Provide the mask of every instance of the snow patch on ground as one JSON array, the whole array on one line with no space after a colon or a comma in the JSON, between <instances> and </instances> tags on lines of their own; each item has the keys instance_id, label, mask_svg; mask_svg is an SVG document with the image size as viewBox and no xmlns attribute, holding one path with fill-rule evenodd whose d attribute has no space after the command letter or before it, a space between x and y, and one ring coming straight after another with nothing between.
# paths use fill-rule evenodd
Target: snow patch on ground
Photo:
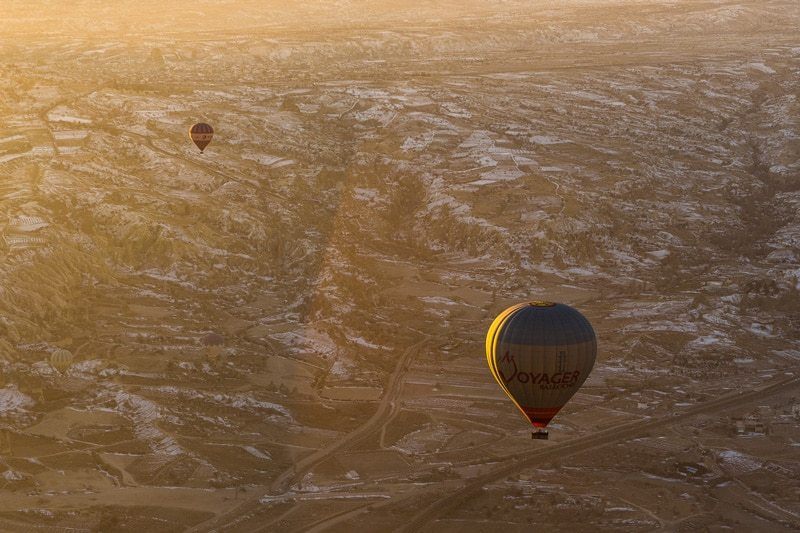
<instances>
[{"instance_id":1,"label":"snow patch on ground","mask_svg":"<svg viewBox=\"0 0 800 533\"><path fill-rule=\"evenodd\" d=\"M242 156L243 159L254 161L264 166L274 168L278 168L294 164L294 160L284 158L267 154L244 153Z\"/></svg>"},{"instance_id":2,"label":"snow patch on ground","mask_svg":"<svg viewBox=\"0 0 800 533\"><path fill-rule=\"evenodd\" d=\"M525 175L525 173L515 168L496 168L492 170L481 174L482 179L477 181L483 182L494 183L498 181L513 181ZM473 186L477 182L472 182Z\"/></svg>"},{"instance_id":3,"label":"snow patch on ground","mask_svg":"<svg viewBox=\"0 0 800 533\"><path fill-rule=\"evenodd\" d=\"M762 62L752 62L747 64L747 67L758 71L763 73L773 75L771 74L776 74L776 71Z\"/></svg>"},{"instance_id":4,"label":"snow patch on ground","mask_svg":"<svg viewBox=\"0 0 800 533\"><path fill-rule=\"evenodd\" d=\"M426 132L417 136L411 137L406 137L401 148L404 152L409 151L419 151L424 149L431 144L434 138L434 132Z\"/></svg>"},{"instance_id":5,"label":"snow patch on ground","mask_svg":"<svg viewBox=\"0 0 800 533\"><path fill-rule=\"evenodd\" d=\"M761 467L761 462L750 456L731 450L724 450L718 454L719 458L723 465L728 467L740 473L753 472Z\"/></svg>"},{"instance_id":6,"label":"snow patch on ground","mask_svg":"<svg viewBox=\"0 0 800 533\"><path fill-rule=\"evenodd\" d=\"M530 138L530 141L535 144L542 145L548 145L561 144L569 142L569 141L562 140L556 137L544 135L535 135Z\"/></svg>"},{"instance_id":7,"label":"snow patch on ground","mask_svg":"<svg viewBox=\"0 0 800 533\"><path fill-rule=\"evenodd\" d=\"M185 453L181 446L171 437L159 429L156 424L161 417L160 407L153 402L137 395L122 391L117 391L111 399L115 401L118 411L125 415L133 421L135 436L149 442L154 452L161 455L179 455Z\"/></svg>"},{"instance_id":8,"label":"snow patch on ground","mask_svg":"<svg viewBox=\"0 0 800 533\"><path fill-rule=\"evenodd\" d=\"M355 187L352 191L354 199L361 201L367 202L373 204L381 203L382 200L380 196L380 192L376 189L368 188L363 188Z\"/></svg>"},{"instance_id":9,"label":"snow patch on ground","mask_svg":"<svg viewBox=\"0 0 800 533\"><path fill-rule=\"evenodd\" d=\"M15 385L9 385L4 388L0 389L0 417L10 414L23 412L29 407L33 406L35 403L32 398L19 391Z\"/></svg>"},{"instance_id":10,"label":"snow patch on ground","mask_svg":"<svg viewBox=\"0 0 800 533\"><path fill-rule=\"evenodd\" d=\"M60 106L51 111L47 116L51 122L62 122L80 124L91 124L92 120L85 118L73 116L67 108Z\"/></svg>"},{"instance_id":11,"label":"snow patch on ground","mask_svg":"<svg viewBox=\"0 0 800 533\"><path fill-rule=\"evenodd\" d=\"M259 450L252 446L244 446L243 449L255 457L266 460L271 460L271 456L267 453Z\"/></svg>"}]
</instances>

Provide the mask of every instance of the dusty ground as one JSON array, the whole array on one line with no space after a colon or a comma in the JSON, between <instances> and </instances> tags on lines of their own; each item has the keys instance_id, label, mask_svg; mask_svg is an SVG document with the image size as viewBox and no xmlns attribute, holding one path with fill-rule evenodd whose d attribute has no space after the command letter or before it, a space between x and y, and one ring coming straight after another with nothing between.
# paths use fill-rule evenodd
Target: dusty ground
<instances>
[{"instance_id":1,"label":"dusty ground","mask_svg":"<svg viewBox=\"0 0 800 533\"><path fill-rule=\"evenodd\" d=\"M0 254L0 530L249 531L483 531L499 524L508 531L625 529L779 531L800 528L800 439L797 368L800 357L800 199L799 178L800 7L792 1L404 3L343 2L333 11L320 5L273 6L260 2L221 2L201 7L120 2L112 11L99 2L37 3L11 0L0 28ZM485 369L482 338L493 317L507 304L542 297L576 305L593 321L600 340L598 363L585 387L553 422L550 441L531 443L528 429ZM200 119L214 125L217 137L203 155L190 144L185 130ZM181 23L165 27L164 9L182 13ZM222 347L202 344L210 331L225 336ZM72 355L60 369L56 350ZM735 417L750 424L737 434Z\"/></svg>"}]
</instances>

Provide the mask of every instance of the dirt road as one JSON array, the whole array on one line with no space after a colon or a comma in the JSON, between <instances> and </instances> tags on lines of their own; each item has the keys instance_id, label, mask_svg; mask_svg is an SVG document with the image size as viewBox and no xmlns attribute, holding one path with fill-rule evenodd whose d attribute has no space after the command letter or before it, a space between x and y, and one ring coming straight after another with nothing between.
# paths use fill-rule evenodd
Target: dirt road
<instances>
[{"instance_id":1,"label":"dirt road","mask_svg":"<svg viewBox=\"0 0 800 533\"><path fill-rule=\"evenodd\" d=\"M683 422L690 417L730 408L795 388L800 384L800 378L792 375L750 391L738 391L719 398L672 414L646 420L633 422L614 427L589 435L571 440L557 446L549 446L543 449L513 456L502 466L473 480L456 491L444 495L426 507L410 520L398 531L407 532L419 532L438 517L464 504L488 484L535 465L577 454L584 451L633 438L646 431Z\"/></svg>"}]
</instances>

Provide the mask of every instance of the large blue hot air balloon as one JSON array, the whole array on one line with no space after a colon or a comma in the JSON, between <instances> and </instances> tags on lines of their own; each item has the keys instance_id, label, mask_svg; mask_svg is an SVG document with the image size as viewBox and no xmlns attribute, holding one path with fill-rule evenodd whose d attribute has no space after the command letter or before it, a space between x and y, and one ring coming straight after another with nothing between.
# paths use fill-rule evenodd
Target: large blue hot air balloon
<instances>
[{"instance_id":1,"label":"large blue hot air balloon","mask_svg":"<svg viewBox=\"0 0 800 533\"><path fill-rule=\"evenodd\" d=\"M587 378L594 364L597 350L596 336L590 323L582 314L570 306L549 302L535 301L512 306L501 313L492 324L486 337L486 351L488 364L494 377L516 406L538 431L533 434L534 438L547 438L547 433L543 429L578 390Z\"/></svg>"}]
</instances>

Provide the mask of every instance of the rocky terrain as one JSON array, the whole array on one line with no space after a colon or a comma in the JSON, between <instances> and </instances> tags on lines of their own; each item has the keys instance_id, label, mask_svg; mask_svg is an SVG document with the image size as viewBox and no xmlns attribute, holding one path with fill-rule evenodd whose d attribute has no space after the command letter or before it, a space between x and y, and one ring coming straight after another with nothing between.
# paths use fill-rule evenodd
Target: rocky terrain
<instances>
[{"instance_id":1,"label":"rocky terrain","mask_svg":"<svg viewBox=\"0 0 800 533\"><path fill-rule=\"evenodd\" d=\"M50 2L10 0L0 34L0 372L0 530L173 531L350 531L356 523L367 530L484 531L491 522L507 528L673 530L724 527L768 531L800 528L800 439L797 368L800 355L800 6L788 0L395 3L344 1L333 6L274 2L157 3ZM486 370L482 337L497 312L530 297L566 302L586 313L600 337L598 364L583 390L554 421L551 441L531 443L526 426ZM198 120L214 125L215 140L201 155L185 133Z\"/></svg>"}]
</instances>

